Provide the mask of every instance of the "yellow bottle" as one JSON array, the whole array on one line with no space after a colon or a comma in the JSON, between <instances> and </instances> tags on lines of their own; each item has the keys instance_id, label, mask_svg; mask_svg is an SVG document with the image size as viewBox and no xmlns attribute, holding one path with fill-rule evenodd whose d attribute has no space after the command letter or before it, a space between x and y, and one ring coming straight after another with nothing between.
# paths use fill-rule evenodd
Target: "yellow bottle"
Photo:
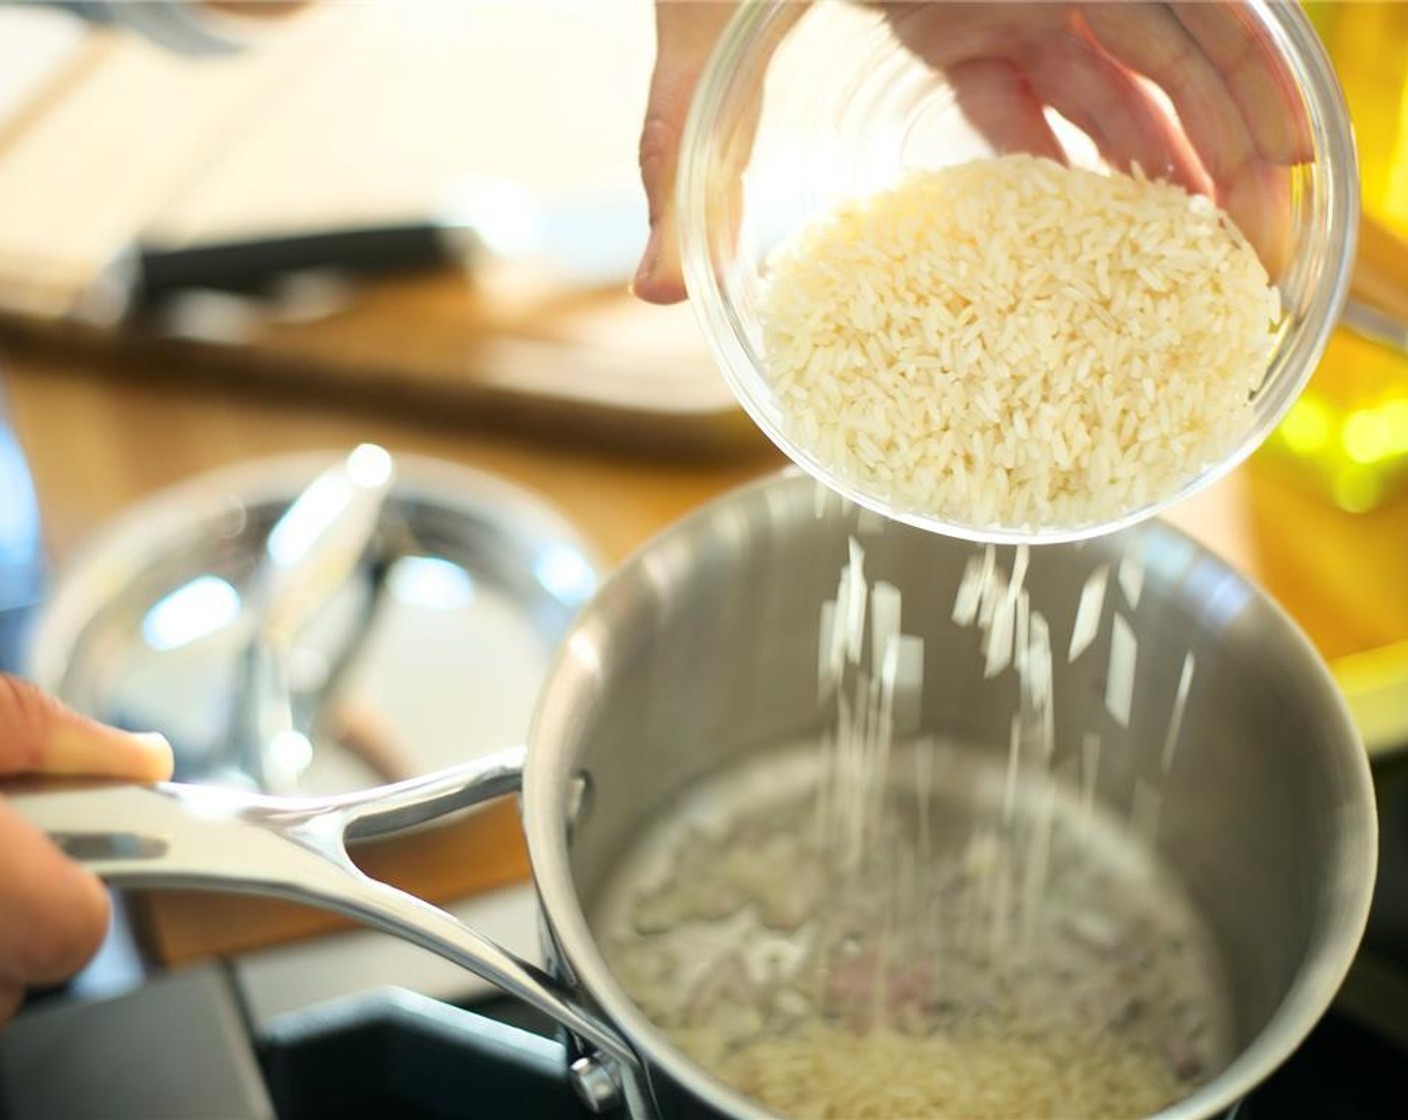
<instances>
[{"instance_id":1,"label":"yellow bottle","mask_svg":"<svg viewBox=\"0 0 1408 1120\"><path fill-rule=\"evenodd\" d=\"M1408 353L1358 337L1342 327L1335 334L1309 386L1267 445L1263 458L1293 463L1299 475L1323 489L1341 508L1357 512L1372 509L1408 489ZM1346 95L1356 134L1364 214L1408 240L1408 3L1331 0L1306 0L1304 5L1333 60Z\"/></svg>"}]
</instances>

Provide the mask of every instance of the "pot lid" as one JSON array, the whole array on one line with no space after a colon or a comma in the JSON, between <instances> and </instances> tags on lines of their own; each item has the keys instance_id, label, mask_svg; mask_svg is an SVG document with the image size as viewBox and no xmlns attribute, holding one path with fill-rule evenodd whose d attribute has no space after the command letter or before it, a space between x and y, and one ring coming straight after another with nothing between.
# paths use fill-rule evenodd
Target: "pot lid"
<instances>
[{"instance_id":1,"label":"pot lid","mask_svg":"<svg viewBox=\"0 0 1408 1120\"><path fill-rule=\"evenodd\" d=\"M438 461L397 455L395 484L386 500L373 543L350 578L333 592L285 659L297 737L281 746L279 793L334 793L410 776L520 743L557 642L597 584L597 567L589 547L566 520L537 497L490 475ZM242 764L232 728L253 627L252 586L270 531L294 500L338 455L329 452L257 461L204 476L144 501L109 524L61 573L37 620L30 655L31 675L78 710L119 726L164 732L173 741L179 779L255 785L250 767Z\"/></svg>"}]
</instances>

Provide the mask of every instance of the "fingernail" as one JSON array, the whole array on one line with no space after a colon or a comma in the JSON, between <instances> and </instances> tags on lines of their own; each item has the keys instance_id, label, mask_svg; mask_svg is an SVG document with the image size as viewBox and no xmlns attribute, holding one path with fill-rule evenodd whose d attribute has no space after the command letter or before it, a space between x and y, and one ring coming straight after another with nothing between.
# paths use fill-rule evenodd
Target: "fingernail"
<instances>
[{"instance_id":1,"label":"fingernail","mask_svg":"<svg viewBox=\"0 0 1408 1120\"><path fill-rule=\"evenodd\" d=\"M155 732L144 732L142 733L132 733L132 738L140 742L144 750L153 755L169 755L172 749L169 741L163 734Z\"/></svg>"},{"instance_id":2,"label":"fingernail","mask_svg":"<svg viewBox=\"0 0 1408 1120\"><path fill-rule=\"evenodd\" d=\"M631 286L633 291L642 286L650 283L658 264L660 252L660 231L658 226L652 226L650 235L642 255L641 261Z\"/></svg>"},{"instance_id":3,"label":"fingernail","mask_svg":"<svg viewBox=\"0 0 1408 1120\"><path fill-rule=\"evenodd\" d=\"M153 733L132 733L69 714L50 733L39 766L40 771L55 774L115 777L143 781L157 781L169 776L173 762L171 746L162 735Z\"/></svg>"},{"instance_id":4,"label":"fingernail","mask_svg":"<svg viewBox=\"0 0 1408 1120\"><path fill-rule=\"evenodd\" d=\"M130 737L138 744L151 761L153 772L165 777L170 775L174 760L173 750L168 739L159 732L133 733Z\"/></svg>"}]
</instances>

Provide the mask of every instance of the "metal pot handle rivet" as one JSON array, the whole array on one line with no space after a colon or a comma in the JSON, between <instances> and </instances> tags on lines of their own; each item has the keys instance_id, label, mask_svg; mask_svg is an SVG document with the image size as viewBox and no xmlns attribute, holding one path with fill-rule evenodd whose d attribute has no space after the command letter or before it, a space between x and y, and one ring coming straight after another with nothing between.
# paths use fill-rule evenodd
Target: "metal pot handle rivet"
<instances>
[{"instance_id":1,"label":"metal pot handle rivet","mask_svg":"<svg viewBox=\"0 0 1408 1120\"><path fill-rule=\"evenodd\" d=\"M594 1114L601 1114L617 1106L621 1100L621 1088L614 1073L607 1063L593 1056L579 1058L570 1065L570 1078L573 1088L582 1104Z\"/></svg>"}]
</instances>

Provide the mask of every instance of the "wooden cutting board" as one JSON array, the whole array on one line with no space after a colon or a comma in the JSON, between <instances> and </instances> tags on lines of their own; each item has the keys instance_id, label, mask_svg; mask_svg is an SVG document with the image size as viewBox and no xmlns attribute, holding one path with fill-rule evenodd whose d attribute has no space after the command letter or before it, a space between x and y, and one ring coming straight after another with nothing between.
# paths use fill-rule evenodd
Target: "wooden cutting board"
<instances>
[{"instance_id":1,"label":"wooden cutting board","mask_svg":"<svg viewBox=\"0 0 1408 1120\"><path fill-rule=\"evenodd\" d=\"M503 800L474 811L459 821L437 828L356 846L350 854L367 874L429 901L443 904L528 878L529 866L515 801ZM190 891L165 890L157 892L129 892L129 908L144 948L155 962L170 965L242 952L354 928L354 923L306 906L243 895Z\"/></svg>"},{"instance_id":2,"label":"wooden cutting board","mask_svg":"<svg viewBox=\"0 0 1408 1120\"><path fill-rule=\"evenodd\" d=\"M755 439L714 367L688 308L649 308L628 296L626 275L609 291L573 292L528 275L468 276L457 268L359 286L330 313L304 321L269 321L233 307L199 338L166 339L149 331L104 329L75 322L105 267L140 235L168 244L399 220L433 215L457 182L490 173L551 198L619 200L638 193L635 152L653 48L649 7L605 0L591 5L316 5L297 18L275 22L256 47L232 58L180 58L126 34L96 31L54 58L52 73L0 122L0 328L9 342L77 346L95 371L130 379L155 366L187 378L325 395L464 422L535 426L673 449L729 449ZM12 21L0 64L27 50Z\"/></svg>"}]
</instances>

